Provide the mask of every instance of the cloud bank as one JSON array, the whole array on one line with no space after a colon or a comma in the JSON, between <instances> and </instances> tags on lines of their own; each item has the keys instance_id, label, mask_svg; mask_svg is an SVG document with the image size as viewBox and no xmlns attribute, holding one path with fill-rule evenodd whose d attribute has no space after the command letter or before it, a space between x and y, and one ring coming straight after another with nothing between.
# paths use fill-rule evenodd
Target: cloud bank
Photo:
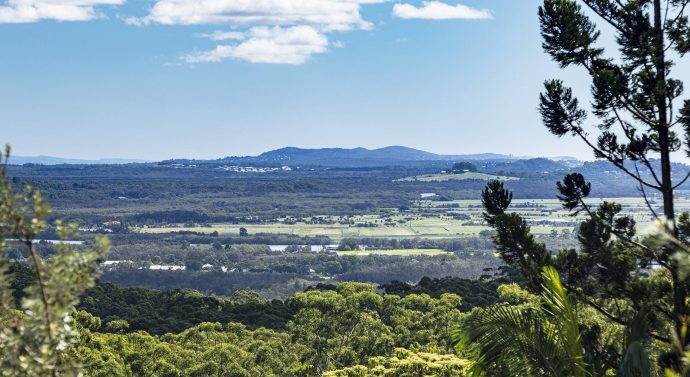
<instances>
[{"instance_id":1,"label":"cloud bank","mask_svg":"<svg viewBox=\"0 0 690 377\"><path fill-rule=\"evenodd\" d=\"M213 50L185 55L182 60L188 63L217 62L231 58L257 63L292 64L304 64L312 55L328 51L329 43L327 33L372 29L373 25L361 17L361 5L381 3L387 0L157 0L146 16L137 18L128 18L126 22L136 25L160 24L167 25L224 25L230 28L243 28L243 31L219 31L203 36L215 41L223 41L227 43L217 44ZM332 43L336 48L339 43Z\"/></svg>"},{"instance_id":2,"label":"cloud bank","mask_svg":"<svg viewBox=\"0 0 690 377\"><path fill-rule=\"evenodd\" d=\"M338 40L330 43L328 37L331 33L373 29L373 24L362 17L361 10L364 5L383 3L391 0L155 0L145 16L124 18L125 22L132 25L143 26L154 24L167 25L208 25L220 29L212 33L195 35L215 42L215 48L182 56L181 60L186 63L219 62L226 59L235 59L256 63L285 64L303 64L314 55L327 52L330 48L343 48L343 43ZM7 0L0 3L0 23L29 23L44 20L67 21L85 21L103 17L97 7L123 5L127 0ZM489 11L476 9L460 4L452 5L437 1L423 1L419 7L404 2L393 5L393 16L404 19L487 19L493 17Z\"/></svg>"},{"instance_id":3,"label":"cloud bank","mask_svg":"<svg viewBox=\"0 0 690 377\"><path fill-rule=\"evenodd\" d=\"M279 26L271 27L252 27L240 43L235 45L218 45L214 50L184 56L183 60L188 63L217 62L229 58L234 58L256 63L289 64L304 64L312 54L326 52L328 45L328 39L311 26L301 25L285 28Z\"/></svg>"},{"instance_id":4,"label":"cloud bank","mask_svg":"<svg viewBox=\"0 0 690 377\"><path fill-rule=\"evenodd\" d=\"M279 26L304 24L316 26L325 31L361 29L371 28L371 24L363 19L360 14L360 5L384 2L386 0L157 0L147 16L136 18L129 18L128 22L141 25L156 23L170 25L227 24L234 25L266 25Z\"/></svg>"}]
</instances>

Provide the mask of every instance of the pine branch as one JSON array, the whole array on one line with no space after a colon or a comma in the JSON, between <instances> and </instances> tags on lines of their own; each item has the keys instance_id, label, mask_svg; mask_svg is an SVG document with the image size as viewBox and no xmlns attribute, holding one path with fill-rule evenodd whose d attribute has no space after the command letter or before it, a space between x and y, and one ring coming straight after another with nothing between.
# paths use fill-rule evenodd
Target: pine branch
<instances>
[{"instance_id":1,"label":"pine branch","mask_svg":"<svg viewBox=\"0 0 690 377\"><path fill-rule=\"evenodd\" d=\"M660 191L661 187L647 182L643 179L639 178L633 173L629 169L625 168L623 164L616 161L609 156L605 154L602 150L592 144L586 137L580 129L571 125L572 128L577 135L593 150L613 164L618 168L640 183L646 186Z\"/></svg>"},{"instance_id":2,"label":"pine branch","mask_svg":"<svg viewBox=\"0 0 690 377\"><path fill-rule=\"evenodd\" d=\"M619 25L612 19L603 14L598 8L592 5L592 1L590 0L583 0L583 4L584 2L588 7L591 10L610 25L611 26L613 27L621 33L625 32L623 28ZM620 5L622 4L618 3L620 7Z\"/></svg>"},{"instance_id":3,"label":"pine branch","mask_svg":"<svg viewBox=\"0 0 690 377\"><path fill-rule=\"evenodd\" d=\"M657 175L646 155L646 154L639 155L640 159L650 172L655 181L660 187L662 184ZM615 114L616 118L624 132L624 133L630 142L635 141L629 136L628 132L629 128L625 124L617 110L615 106L612 106L612 110ZM640 180L641 177L638 170L637 175ZM635 166L635 167L637 171L637 166Z\"/></svg>"}]
</instances>

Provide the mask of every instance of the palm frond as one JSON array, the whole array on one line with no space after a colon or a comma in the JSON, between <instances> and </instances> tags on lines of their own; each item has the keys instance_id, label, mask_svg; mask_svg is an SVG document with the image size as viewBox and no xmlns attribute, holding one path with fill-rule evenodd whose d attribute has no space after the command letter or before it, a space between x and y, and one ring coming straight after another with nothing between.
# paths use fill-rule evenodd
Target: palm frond
<instances>
[{"instance_id":1,"label":"palm frond","mask_svg":"<svg viewBox=\"0 0 690 377\"><path fill-rule=\"evenodd\" d=\"M475 355L475 366L473 372L478 376L483 371L491 370L491 375L503 374L509 376L560 376L585 377L589 375L583 354L577 316L575 298L568 295L561 283L557 272L551 268L545 268L542 275L542 293L543 307L538 309L503 305L495 305L475 313L456 330L453 335L459 349L465 350Z\"/></svg>"},{"instance_id":2,"label":"palm frond","mask_svg":"<svg viewBox=\"0 0 690 377\"><path fill-rule=\"evenodd\" d=\"M538 375L566 376L570 367L567 355L563 353L558 344L557 332L554 326L546 320L544 316L536 310L530 309L523 309L502 305L497 305L486 309L466 321L456 333L456 339L460 348L468 349L478 355L476 369L489 369L498 366L509 376Z\"/></svg>"},{"instance_id":3,"label":"palm frond","mask_svg":"<svg viewBox=\"0 0 690 377\"><path fill-rule=\"evenodd\" d=\"M542 298L545 305L545 309L551 316L557 327L560 341L573 366L572 375L576 377L583 377L588 375L587 368L585 362L581 342L581 334L579 328L579 322L576 310L576 298L572 295L568 295L560 280L558 272L552 267L545 267L542 273Z\"/></svg>"}]
</instances>

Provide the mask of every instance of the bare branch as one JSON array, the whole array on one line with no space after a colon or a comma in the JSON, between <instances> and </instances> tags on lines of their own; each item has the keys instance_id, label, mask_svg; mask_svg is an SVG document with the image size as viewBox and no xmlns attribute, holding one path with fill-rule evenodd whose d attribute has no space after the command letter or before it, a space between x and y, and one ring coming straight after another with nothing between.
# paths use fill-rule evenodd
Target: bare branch
<instances>
[{"instance_id":1,"label":"bare branch","mask_svg":"<svg viewBox=\"0 0 690 377\"><path fill-rule=\"evenodd\" d=\"M657 175L656 172L651 165L650 161L647 158L645 154L640 156L642 162L647 168L649 170L657 185L661 186L662 184ZM629 140L633 141L628 134L627 130L630 129L625 124L617 110L613 105L612 109L621 127L624 131L624 133ZM641 178L638 170L637 175L640 180ZM637 171L637 166L635 166L635 167Z\"/></svg>"},{"instance_id":2,"label":"bare branch","mask_svg":"<svg viewBox=\"0 0 690 377\"><path fill-rule=\"evenodd\" d=\"M34 270L38 283L41 300L44 310L44 318L48 333L48 337L52 343L54 336L52 323L52 319L50 313L50 307L48 301L40 265L40 259L34 246L32 237L28 235L22 234L22 238L18 237L27 248L32 259Z\"/></svg>"},{"instance_id":3,"label":"bare branch","mask_svg":"<svg viewBox=\"0 0 690 377\"><path fill-rule=\"evenodd\" d=\"M651 205L646 194L646 192L643 185L640 184L640 190L642 194L644 200L648 208L656 219L658 220L659 218L658 214L656 212ZM637 172L637 173L639 177L639 171L636 164L635 163L635 168Z\"/></svg>"},{"instance_id":4,"label":"bare branch","mask_svg":"<svg viewBox=\"0 0 690 377\"><path fill-rule=\"evenodd\" d=\"M690 172L689 170L685 177L681 180L681 182L674 186L673 187L674 191L676 189L687 181L690 177Z\"/></svg>"}]
</instances>

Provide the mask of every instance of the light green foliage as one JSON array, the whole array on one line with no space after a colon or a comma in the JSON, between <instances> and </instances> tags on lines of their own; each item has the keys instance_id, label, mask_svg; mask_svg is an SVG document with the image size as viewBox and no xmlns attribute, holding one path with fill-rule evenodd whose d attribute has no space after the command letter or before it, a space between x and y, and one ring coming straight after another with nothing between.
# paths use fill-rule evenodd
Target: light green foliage
<instances>
[{"instance_id":1,"label":"light green foliage","mask_svg":"<svg viewBox=\"0 0 690 377\"><path fill-rule=\"evenodd\" d=\"M181 333L153 336L141 331L128 333L113 325L122 321L110 321L102 327L99 319L79 310L73 314L80 333L80 342L72 348L73 356L83 364L85 376L321 376L326 372L338 369L366 370L370 367L380 375L404 376L445 375L456 376L468 363L452 355L454 348L449 327L461 320L465 314L460 312L461 298L453 294L443 294L438 300L427 295L410 294L404 297L378 294L372 285L361 283L343 283L330 290L322 291L312 290L295 295L289 303L296 312L286 331L276 331L263 328L248 330L241 324L202 323ZM249 292L240 292L233 300L253 302L257 297Z\"/></svg>"},{"instance_id":2,"label":"light green foliage","mask_svg":"<svg viewBox=\"0 0 690 377\"><path fill-rule=\"evenodd\" d=\"M512 283L510 284L504 284L500 285L497 289L501 301L511 304L519 304L529 302L534 302L538 300L538 296L531 293L526 290L521 288L518 284Z\"/></svg>"},{"instance_id":3,"label":"light green foliage","mask_svg":"<svg viewBox=\"0 0 690 377\"><path fill-rule=\"evenodd\" d=\"M380 319L384 299L374 291L371 285L359 283L345 283L339 285L336 291L311 291L295 294L289 303L299 310L288 327L290 332L294 334L297 340L308 346L307 362L316 374L332 369L349 365L364 363L369 357L389 353L393 348L393 336L390 329Z\"/></svg>"},{"instance_id":4,"label":"light green foliage","mask_svg":"<svg viewBox=\"0 0 690 377\"><path fill-rule=\"evenodd\" d=\"M452 340L450 336L450 326L460 320L462 314L459 309L461 301L457 295L445 294L439 299L434 299L427 295L412 294L402 298L392 295L381 296L375 292L371 285L359 283L345 283L338 285L335 291L312 291L296 294L289 303L299 311L289 326L289 331L294 334L295 339L308 347L306 362L314 373L319 374L324 371L356 364L364 364L373 356L389 355L395 347L401 347L439 352L452 352Z\"/></svg>"},{"instance_id":5,"label":"light green foliage","mask_svg":"<svg viewBox=\"0 0 690 377\"><path fill-rule=\"evenodd\" d=\"M235 292L234 292L230 298L231 302L236 305L245 305L254 304L259 305L266 304L266 300L259 294L257 292L245 290L240 290Z\"/></svg>"},{"instance_id":6,"label":"light green foliage","mask_svg":"<svg viewBox=\"0 0 690 377\"><path fill-rule=\"evenodd\" d=\"M464 314L460 312L461 298L454 294L442 294L439 299L435 299L425 294L411 294L402 298L390 295L385 296L384 317L386 323L392 328L397 346L427 351L447 353L453 351L453 345L450 333L453 325L463 318Z\"/></svg>"},{"instance_id":7,"label":"light green foliage","mask_svg":"<svg viewBox=\"0 0 690 377\"><path fill-rule=\"evenodd\" d=\"M44 261L33 247L36 236L49 227L47 220L50 210L40 194L29 187L20 192L13 190L6 177L6 165L0 165L0 325L0 370L3 376L47 376L78 375L78 366L74 359L65 357L65 353L76 338L70 313L82 292L93 285L97 269L97 261L103 257L109 245L107 239L99 238L94 250L78 251L72 245L58 244L56 254ZM37 283L26 289L26 296L21 303L21 311L16 310L9 283L8 261L4 252L4 240L8 238L16 240L23 245L35 271ZM76 227L57 222L53 225L62 239L66 239L76 232ZM6 150L5 158L9 157L9 146Z\"/></svg>"},{"instance_id":8,"label":"light green foliage","mask_svg":"<svg viewBox=\"0 0 690 377\"><path fill-rule=\"evenodd\" d=\"M105 326L105 330L108 332L117 333L124 333L129 327L129 323L125 320L114 320L107 322Z\"/></svg>"},{"instance_id":9,"label":"light green foliage","mask_svg":"<svg viewBox=\"0 0 690 377\"><path fill-rule=\"evenodd\" d=\"M120 334L92 333L86 329L82 330L81 342L75 349L75 356L82 360L87 376L248 376L292 376L301 375L302 365L299 360L299 355L304 353L303 346L291 342L288 334L265 329L247 330L241 325L232 323L225 326L218 323L204 323L178 334L170 334L160 337L155 337L143 332Z\"/></svg>"},{"instance_id":10,"label":"light green foliage","mask_svg":"<svg viewBox=\"0 0 690 377\"><path fill-rule=\"evenodd\" d=\"M392 357L377 357L371 358L366 366L361 365L325 373L323 377L437 377L460 377L468 375L470 362L460 358L455 355L445 355L421 352L417 353L409 350L397 348Z\"/></svg>"}]
</instances>

